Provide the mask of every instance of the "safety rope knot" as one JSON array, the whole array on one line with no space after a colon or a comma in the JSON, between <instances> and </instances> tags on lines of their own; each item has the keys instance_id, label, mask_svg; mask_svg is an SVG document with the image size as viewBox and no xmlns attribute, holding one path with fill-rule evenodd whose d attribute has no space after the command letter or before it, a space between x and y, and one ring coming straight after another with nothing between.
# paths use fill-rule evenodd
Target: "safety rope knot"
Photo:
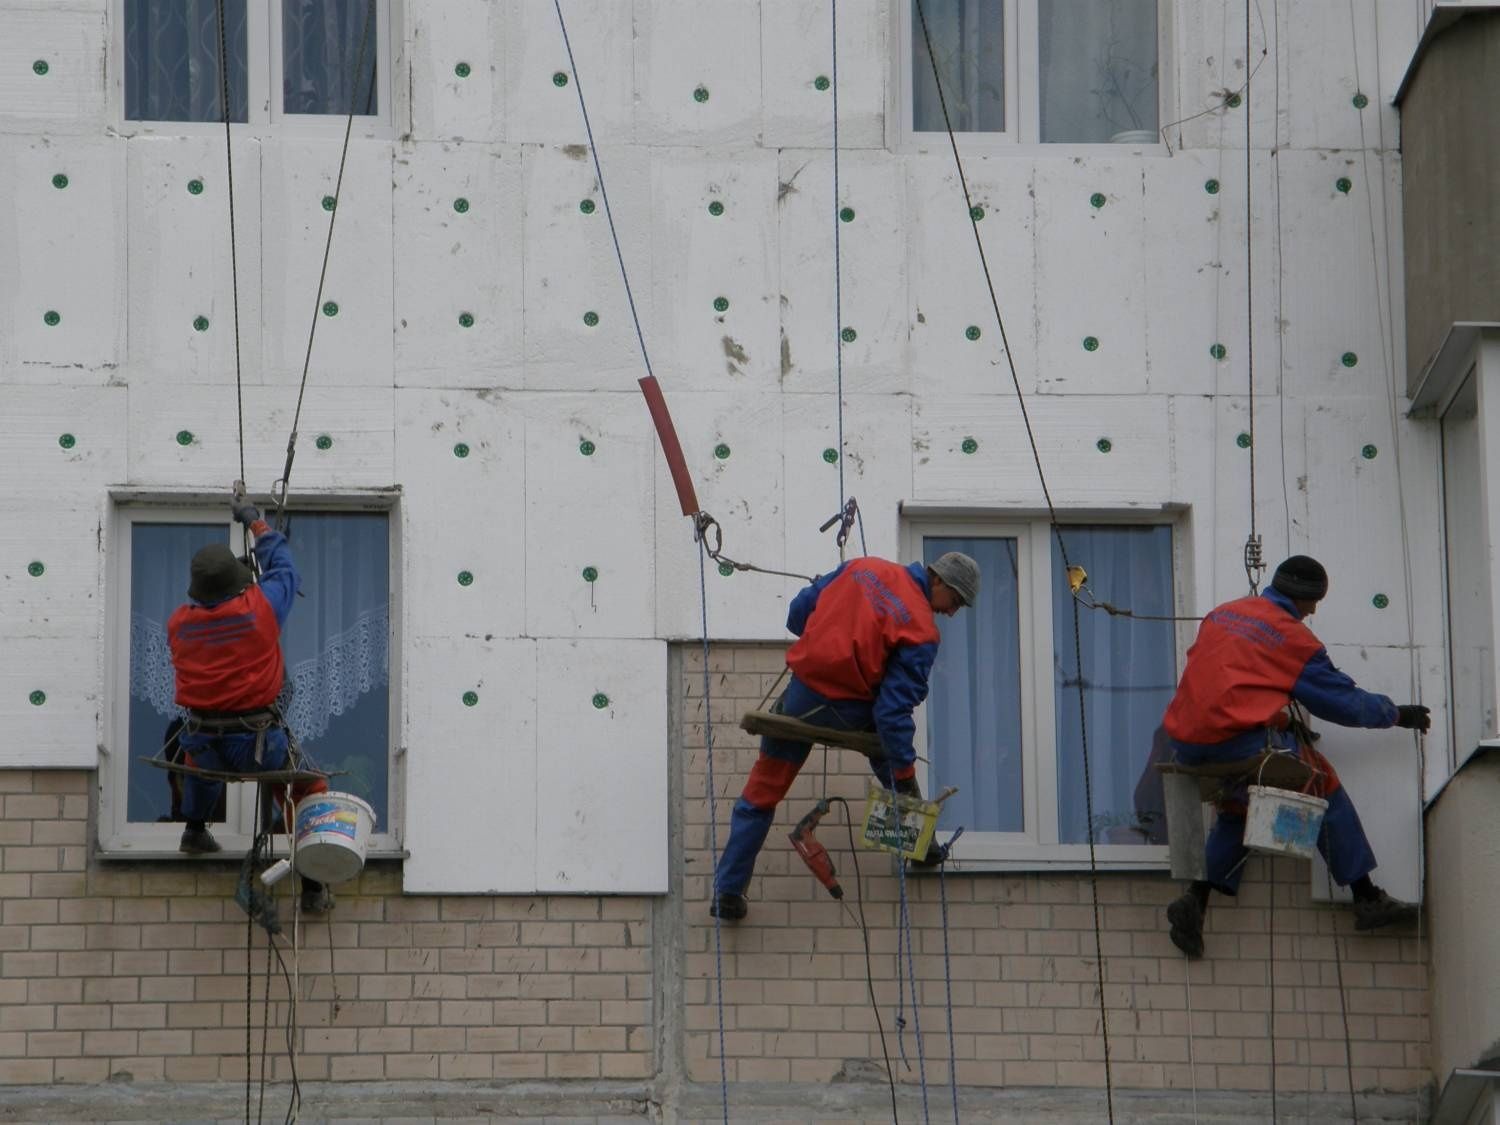
<instances>
[{"instance_id":1,"label":"safety rope knot","mask_svg":"<svg viewBox=\"0 0 1500 1125\"><path fill-rule=\"evenodd\" d=\"M856 499L851 495L840 510L822 524L819 529L820 533L825 533L836 523L840 525L836 537L836 543L842 553L847 543L850 534L859 518L859 507Z\"/></svg>"},{"instance_id":2,"label":"safety rope knot","mask_svg":"<svg viewBox=\"0 0 1500 1125\"><path fill-rule=\"evenodd\" d=\"M1247 577L1252 593L1258 593L1258 589L1265 570L1265 566L1262 555L1262 541L1260 535L1252 531L1247 538L1244 548L1244 563Z\"/></svg>"}]
</instances>

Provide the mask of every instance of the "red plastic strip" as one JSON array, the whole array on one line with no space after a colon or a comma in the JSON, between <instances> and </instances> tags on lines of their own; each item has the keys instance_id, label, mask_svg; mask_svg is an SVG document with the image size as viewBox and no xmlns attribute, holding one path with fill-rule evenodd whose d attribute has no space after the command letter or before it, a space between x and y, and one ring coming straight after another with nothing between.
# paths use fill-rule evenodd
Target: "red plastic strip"
<instances>
[{"instance_id":1,"label":"red plastic strip","mask_svg":"<svg viewBox=\"0 0 1500 1125\"><path fill-rule=\"evenodd\" d=\"M700 510L695 491L675 429L663 394L655 377L647 376L639 379L639 384L644 395L678 496L683 515L694 517Z\"/></svg>"}]
</instances>

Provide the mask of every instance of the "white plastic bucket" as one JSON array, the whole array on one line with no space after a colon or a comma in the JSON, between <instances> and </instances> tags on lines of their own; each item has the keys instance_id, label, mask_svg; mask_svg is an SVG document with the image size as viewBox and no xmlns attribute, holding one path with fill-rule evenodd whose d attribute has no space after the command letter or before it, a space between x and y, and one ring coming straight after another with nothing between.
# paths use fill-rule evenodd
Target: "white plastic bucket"
<instances>
[{"instance_id":1,"label":"white plastic bucket","mask_svg":"<svg viewBox=\"0 0 1500 1125\"><path fill-rule=\"evenodd\" d=\"M310 794L297 804L295 814L295 866L299 874L326 885L343 883L359 875L364 865L368 841L376 820L372 807L355 795L338 792Z\"/></svg>"},{"instance_id":2,"label":"white plastic bucket","mask_svg":"<svg viewBox=\"0 0 1500 1125\"><path fill-rule=\"evenodd\" d=\"M1282 789L1253 785L1248 787L1249 798L1244 843L1247 848L1262 853L1310 858L1316 849L1321 826L1328 802L1321 798Z\"/></svg>"}]
</instances>

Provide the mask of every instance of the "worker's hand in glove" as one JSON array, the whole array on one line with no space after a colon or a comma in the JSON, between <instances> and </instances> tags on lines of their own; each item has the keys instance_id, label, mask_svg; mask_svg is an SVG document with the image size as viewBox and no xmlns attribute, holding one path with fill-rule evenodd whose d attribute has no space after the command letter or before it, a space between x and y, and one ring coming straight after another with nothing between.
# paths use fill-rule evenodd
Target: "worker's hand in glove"
<instances>
[{"instance_id":1,"label":"worker's hand in glove","mask_svg":"<svg viewBox=\"0 0 1500 1125\"><path fill-rule=\"evenodd\" d=\"M1398 706L1398 713L1395 726L1425 732L1430 729L1430 709L1422 705L1409 704Z\"/></svg>"},{"instance_id":2,"label":"worker's hand in glove","mask_svg":"<svg viewBox=\"0 0 1500 1125\"><path fill-rule=\"evenodd\" d=\"M261 515L257 508L241 494L235 494L231 500L231 507L234 519L247 527L261 519Z\"/></svg>"},{"instance_id":3,"label":"worker's hand in glove","mask_svg":"<svg viewBox=\"0 0 1500 1125\"><path fill-rule=\"evenodd\" d=\"M915 776L895 780L894 787L898 794L920 800L921 796L920 786Z\"/></svg>"}]
</instances>

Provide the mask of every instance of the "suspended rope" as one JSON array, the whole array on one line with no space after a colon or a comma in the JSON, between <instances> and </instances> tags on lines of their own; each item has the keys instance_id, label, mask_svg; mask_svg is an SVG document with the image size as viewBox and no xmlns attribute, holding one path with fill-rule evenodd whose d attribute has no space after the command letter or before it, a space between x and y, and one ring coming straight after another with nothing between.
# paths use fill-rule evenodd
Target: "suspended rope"
<instances>
[{"instance_id":1,"label":"suspended rope","mask_svg":"<svg viewBox=\"0 0 1500 1125\"><path fill-rule=\"evenodd\" d=\"M295 456L300 416L306 389L318 320L321 312L335 226L342 202L341 192L353 122L358 106L358 96L364 72L364 63L376 12L376 0L368 0L359 49L356 58L353 79L348 88L350 101L338 170L333 195L334 204L329 213L328 226L294 416L288 440L285 463L280 477L272 486L277 509L275 524L278 530L285 531L287 515L286 505L290 476ZM365 105L366 115L370 112L375 86L375 67L372 59L369 91Z\"/></svg>"},{"instance_id":2,"label":"suspended rope","mask_svg":"<svg viewBox=\"0 0 1500 1125\"><path fill-rule=\"evenodd\" d=\"M924 1123L930 1122L928 1089L926 1079L924 1046L920 1018L920 1002L916 984L913 946L905 866L905 861L899 853L901 843L900 818L897 814L897 853L894 858L898 881L899 914L898 919L897 969L898 997L901 993L901 959L904 944L906 959L906 974L909 980L912 1009L913 1026ZM899 1013L902 1001L898 999L897 1034L904 1061L904 1017ZM899 810L896 791L891 787L892 810Z\"/></svg>"},{"instance_id":3,"label":"suspended rope","mask_svg":"<svg viewBox=\"0 0 1500 1125\"><path fill-rule=\"evenodd\" d=\"M960 1125L957 1079L956 1075L957 1057L953 1015L952 976L948 924L948 903L946 894L945 877L946 862L938 865L937 877L938 881L941 915L941 927L943 947L945 994L948 1041L948 1059L949 1081L953 1112L954 1125Z\"/></svg>"},{"instance_id":4,"label":"suspended rope","mask_svg":"<svg viewBox=\"0 0 1500 1125\"><path fill-rule=\"evenodd\" d=\"M238 481L243 482L246 478L242 373L237 268L237 241L235 216L230 94L225 11L225 0L216 0L216 18L218 37L218 58L220 82L220 98L225 136L226 169L231 270L235 374L239 472ZM250 534L247 527L242 532L243 553L250 555Z\"/></svg>"},{"instance_id":5,"label":"suspended rope","mask_svg":"<svg viewBox=\"0 0 1500 1125\"><path fill-rule=\"evenodd\" d=\"M1072 566L1042 464L1038 446L995 289L964 167L960 156L927 18L925 0L914 0L946 132L997 327L1054 536L1065 569ZM1091 826L1087 836L1098 989L1108 1120L1113 1125L1113 1085L1105 983L1096 847L1092 826L1094 822L1091 770L1087 728L1087 710L1084 684L1079 603L1076 597L1071 599L1075 658L1077 669L1081 751L1084 781L1086 823Z\"/></svg>"},{"instance_id":6,"label":"suspended rope","mask_svg":"<svg viewBox=\"0 0 1500 1125\"><path fill-rule=\"evenodd\" d=\"M1265 568L1262 553L1262 544L1257 525L1254 348L1255 346L1252 204L1252 102L1247 81L1243 103L1245 111L1244 167L1246 302L1247 390L1250 530L1244 547L1244 564L1251 595L1257 594ZM1249 72L1251 53L1251 14L1252 0L1245 0L1244 38L1245 64Z\"/></svg>"},{"instance_id":7,"label":"suspended rope","mask_svg":"<svg viewBox=\"0 0 1500 1125\"><path fill-rule=\"evenodd\" d=\"M846 504L844 421L842 311L841 276L841 259L839 103L838 34L837 0L830 0L831 28L831 56L832 128L833 133L832 156L833 199L831 213L834 248L833 254L835 322L833 336L836 352L837 459L840 510ZM844 540L841 536L839 543L841 562L844 557Z\"/></svg>"}]
</instances>

